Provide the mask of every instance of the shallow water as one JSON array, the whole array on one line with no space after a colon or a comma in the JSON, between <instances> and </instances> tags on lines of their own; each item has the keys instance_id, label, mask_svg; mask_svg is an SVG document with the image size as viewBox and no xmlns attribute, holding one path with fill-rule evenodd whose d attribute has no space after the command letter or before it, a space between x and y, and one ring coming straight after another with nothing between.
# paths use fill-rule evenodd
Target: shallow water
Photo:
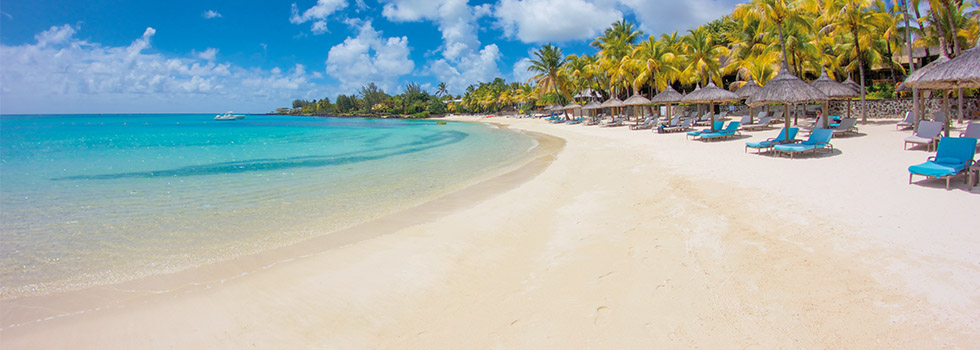
<instances>
[{"instance_id":1,"label":"shallow water","mask_svg":"<svg viewBox=\"0 0 980 350\"><path fill-rule=\"evenodd\" d=\"M172 272L302 241L427 201L471 183L526 153L536 142L526 135L477 124L452 122L442 126L430 121L288 117L251 115L240 121L214 121L212 115L63 115L55 116L0 116L0 298L34 295L124 281L159 273Z\"/></svg>"}]
</instances>

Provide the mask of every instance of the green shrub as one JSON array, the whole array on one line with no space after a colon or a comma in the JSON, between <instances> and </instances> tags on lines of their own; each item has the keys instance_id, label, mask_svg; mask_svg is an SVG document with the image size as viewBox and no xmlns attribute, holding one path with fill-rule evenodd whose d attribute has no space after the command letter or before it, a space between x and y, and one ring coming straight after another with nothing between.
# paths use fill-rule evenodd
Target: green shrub
<instances>
[{"instance_id":1,"label":"green shrub","mask_svg":"<svg viewBox=\"0 0 980 350\"><path fill-rule=\"evenodd\" d=\"M883 83L879 83L865 88L869 91L866 95L867 98L878 99L889 99L894 97L894 88L891 84Z\"/></svg>"},{"instance_id":2,"label":"green shrub","mask_svg":"<svg viewBox=\"0 0 980 350\"><path fill-rule=\"evenodd\" d=\"M424 111L416 113L410 115L410 118L428 118L430 115L431 114L427 111Z\"/></svg>"}]
</instances>

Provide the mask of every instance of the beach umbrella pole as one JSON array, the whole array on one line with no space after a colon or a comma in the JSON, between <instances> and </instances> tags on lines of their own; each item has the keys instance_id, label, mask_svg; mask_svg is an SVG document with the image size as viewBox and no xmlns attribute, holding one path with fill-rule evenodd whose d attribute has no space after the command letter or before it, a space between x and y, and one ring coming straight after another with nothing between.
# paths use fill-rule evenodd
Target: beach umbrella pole
<instances>
[{"instance_id":1,"label":"beach umbrella pole","mask_svg":"<svg viewBox=\"0 0 980 350\"><path fill-rule=\"evenodd\" d=\"M824 128L828 128L829 120L828 122L829 116L829 100L828 100L824 102L823 111L823 116L822 127Z\"/></svg>"},{"instance_id":2,"label":"beach umbrella pole","mask_svg":"<svg viewBox=\"0 0 980 350\"><path fill-rule=\"evenodd\" d=\"M789 105L788 103L784 103L784 126L785 128L789 128L791 126L790 122Z\"/></svg>"},{"instance_id":3,"label":"beach umbrella pole","mask_svg":"<svg viewBox=\"0 0 980 350\"><path fill-rule=\"evenodd\" d=\"M943 106L945 118L944 125L944 136L949 138L950 132L949 128L950 122L950 110L949 106L948 97L949 92L943 90Z\"/></svg>"},{"instance_id":4,"label":"beach umbrella pole","mask_svg":"<svg viewBox=\"0 0 980 350\"><path fill-rule=\"evenodd\" d=\"M959 88L958 91L958 104L959 112L957 120L959 123L963 123L964 113L964 107L963 92L963 88Z\"/></svg>"}]
</instances>

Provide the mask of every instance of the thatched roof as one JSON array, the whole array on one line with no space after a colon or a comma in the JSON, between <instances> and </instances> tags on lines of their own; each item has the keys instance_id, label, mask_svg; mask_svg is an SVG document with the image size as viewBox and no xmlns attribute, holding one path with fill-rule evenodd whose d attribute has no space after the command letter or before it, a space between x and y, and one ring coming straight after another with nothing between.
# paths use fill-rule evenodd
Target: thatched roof
<instances>
[{"instance_id":1,"label":"thatched roof","mask_svg":"<svg viewBox=\"0 0 980 350\"><path fill-rule=\"evenodd\" d=\"M756 106L769 104L782 103L792 104L809 102L814 101L823 101L827 99L826 95L819 90L808 84L799 78L791 74L786 67L787 65L783 64L776 77L771 80L756 94L751 96L745 103L751 106Z\"/></svg>"},{"instance_id":2,"label":"thatched roof","mask_svg":"<svg viewBox=\"0 0 980 350\"><path fill-rule=\"evenodd\" d=\"M740 100L739 96L732 92L715 86L713 81L703 88L696 90L685 96L681 99L681 102L692 103L730 102Z\"/></svg>"},{"instance_id":3,"label":"thatched roof","mask_svg":"<svg viewBox=\"0 0 980 350\"><path fill-rule=\"evenodd\" d=\"M853 90L859 95L861 90L860 84L856 83L851 77L848 77L842 84L846 86L851 88Z\"/></svg>"},{"instance_id":4,"label":"thatched roof","mask_svg":"<svg viewBox=\"0 0 980 350\"><path fill-rule=\"evenodd\" d=\"M638 94L634 94L628 98L622 103L625 105L633 106L638 105L646 105L651 104L650 100Z\"/></svg>"},{"instance_id":5,"label":"thatched roof","mask_svg":"<svg viewBox=\"0 0 980 350\"><path fill-rule=\"evenodd\" d=\"M589 98L593 96L595 91L590 88L586 88L574 96L574 98Z\"/></svg>"},{"instance_id":6,"label":"thatched roof","mask_svg":"<svg viewBox=\"0 0 980 350\"><path fill-rule=\"evenodd\" d=\"M583 109L588 110L598 109L602 108L600 104L598 102L594 101L590 101L590 102L583 106L582 107Z\"/></svg>"},{"instance_id":7,"label":"thatched roof","mask_svg":"<svg viewBox=\"0 0 980 350\"><path fill-rule=\"evenodd\" d=\"M752 78L745 84L737 90L734 93L742 99L745 99L756 93L763 88L757 84Z\"/></svg>"},{"instance_id":8,"label":"thatched roof","mask_svg":"<svg viewBox=\"0 0 980 350\"><path fill-rule=\"evenodd\" d=\"M623 105L623 101L620 101L618 98L614 97L607 100L600 105L599 106L603 108L620 107L624 106Z\"/></svg>"},{"instance_id":9,"label":"thatched roof","mask_svg":"<svg viewBox=\"0 0 980 350\"><path fill-rule=\"evenodd\" d=\"M613 97L599 105L603 108L622 107L623 105L622 101L615 97Z\"/></svg>"},{"instance_id":10,"label":"thatched roof","mask_svg":"<svg viewBox=\"0 0 980 350\"><path fill-rule=\"evenodd\" d=\"M667 88L656 95L650 99L651 103L657 103L661 104L668 103L675 103L680 101L684 97L680 93L675 90L669 85Z\"/></svg>"},{"instance_id":11,"label":"thatched roof","mask_svg":"<svg viewBox=\"0 0 980 350\"><path fill-rule=\"evenodd\" d=\"M546 111L554 111L558 108L557 106L553 104L549 104L543 109Z\"/></svg>"},{"instance_id":12,"label":"thatched roof","mask_svg":"<svg viewBox=\"0 0 980 350\"><path fill-rule=\"evenodd\" d=\"M567 105L561 108L564 110L579 109L583 108L582 107L582 106L575 103L571 103Z\"/></svg>"},{"instance_id":13,"label":"thatched roof","mask_svg":"<svg viewBox=\"0 0 980 350\"><path fill-rule=\"evenodd\" d=\"M963 51L955 58L939 64L932 69L923 74L914 82L914 86L920 88L931 88L935 89L952 88L980 88L980 46L967 50Z\"/></svg>"},{"instance_id":14,"label":"thatched roof","mask_svg":"<svg viewBox=\"0 0 980 350\"><path fill-rule=\"evenodd\" d=\"M950 59L941 51L942 54L934 61L916 70L905 79L902 83L914 88L925 88L919 85L920 78L942 64L950 61Z\"/></svg>"},{"instance_id":15,"label":"thatched roof","mask_svg":"<svg viewBox=\"0 0 980 350\"><path fill-rule=\"evenodd\" d=\"M825 69L822 69L821 76L810 84L819 90L823 93L830 99L842 99L855 98L861 96L858 92L847 86L837 82L829 77Z\"/></svg>"}]
</instances>

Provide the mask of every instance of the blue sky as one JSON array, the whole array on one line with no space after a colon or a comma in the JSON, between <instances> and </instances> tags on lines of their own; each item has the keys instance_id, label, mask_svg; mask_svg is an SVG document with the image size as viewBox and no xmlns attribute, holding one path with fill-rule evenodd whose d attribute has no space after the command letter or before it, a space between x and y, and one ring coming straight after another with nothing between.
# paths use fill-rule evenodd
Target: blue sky
<instances>
[{"instance_id":1,"label":"blue sky","mask_svg":"<svg viewBox=\"0 0 980 350\"><path fill-rule=\"evenodd\" d=\"M467 85L502 77L510 81L528 79L527 61L531 51L546 43L557 43L568 54L594 54L589 42L620 17L637 23L648 35L689 29L731 12L738 0L482 0L346 0L236 1L8 0L0 4L0 113L124 113L221 112L229 109L241 112L266 112L289 104L294 98L317 99L351 92L372 81L389 93L400 93L407 82L418 82L433 93L438 82L447 82L452 94L460 94Z\"/></svg>"}]
</instances>

